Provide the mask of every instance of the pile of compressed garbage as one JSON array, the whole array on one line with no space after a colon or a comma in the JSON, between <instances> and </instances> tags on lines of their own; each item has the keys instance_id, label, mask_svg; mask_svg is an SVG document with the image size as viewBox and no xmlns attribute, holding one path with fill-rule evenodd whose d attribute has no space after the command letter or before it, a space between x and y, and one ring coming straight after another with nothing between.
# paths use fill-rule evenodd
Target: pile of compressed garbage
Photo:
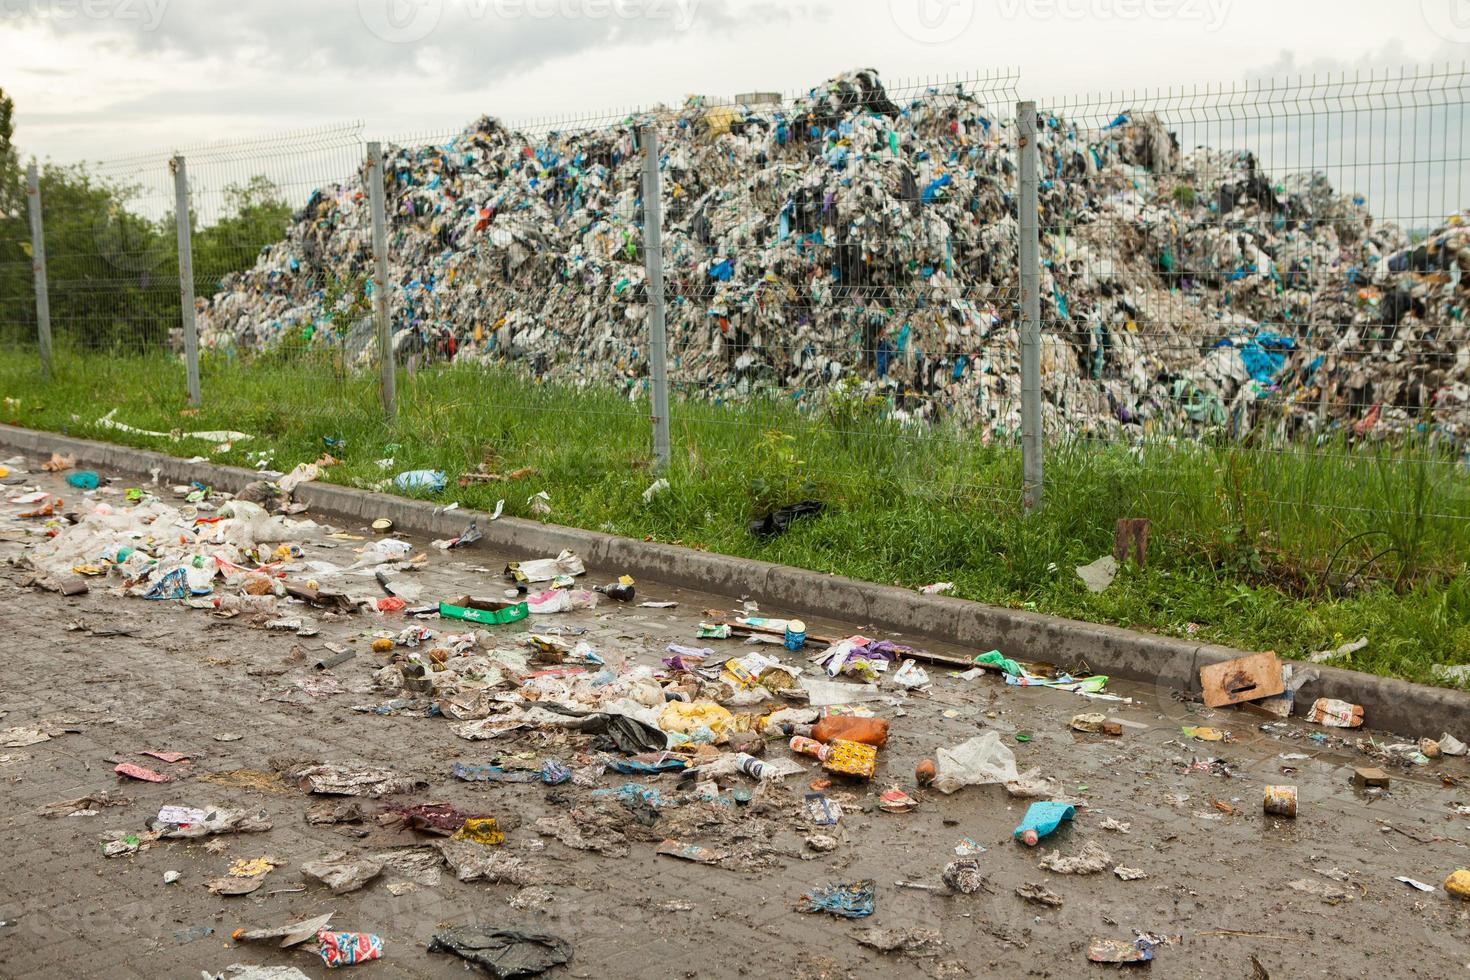
<instances>
[{"instance_id":1,"label":"pile of compressed garbage","mask_svg":"<svg viewBox=\"0 0 1470 980\"><path fill-rule=\"evenodd\" d=\"M899 104L869 70L840 75L788 105L714 106L697 97L600 128L526 136L487 116L444 144L390 147L387 160L392 325L398 356L508 364L541 377L643 392L648 376L638 126L656 124L660 138L671 379L686 395L726 401L773 389L807 408L842 383L885 398L899 419L949 420L1007 435L1020 431L1014 123L961 88L933 88ZM1048 426L1069 431L1256 424L1267 405L1296 431L1352 426L1391 435L1429 415L1438 431L1457 438L1470 422L1470 378L1461 269L1470 268L1470 242L1460 213L1418 244L1400 227L1373 219L1363 198L1338 194L1320 173L1269 175L1248 149L1183 151L1159 117L1125 112L1100 130L1049 115L1040 141L1045 393ZM205 346L254 350L283 342L337 345L363 366L376 356L366 297L371 294L371 212L359 181L315 190L282 241L264 250L254 268L227 277L199 319Z\"/></svg>"}]
</instances>

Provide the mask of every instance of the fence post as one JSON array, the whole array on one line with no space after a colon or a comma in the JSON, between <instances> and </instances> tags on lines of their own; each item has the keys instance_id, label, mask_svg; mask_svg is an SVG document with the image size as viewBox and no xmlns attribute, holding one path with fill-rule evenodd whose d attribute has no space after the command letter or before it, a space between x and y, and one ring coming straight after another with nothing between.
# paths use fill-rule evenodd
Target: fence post
<instances>
[{"instance_id":1,"label":"fence post","mask_svg":"<svg viewBox=\"0 0 1470 980\"><path fill-rule=\"evenodd\" d=\"M197 325L195 315L195 299L192 262L191 223L188 183L184 156L176 154L170 161L170 169L173 174L176 200L175 211L184 349L185 353L188 399L190 406L198 407L201 403Z\"/></svg>"},{"instance_id":2,"label":"fence post","mask_svg":"<svg viewBox=\"0 0 1470 980\"><path fill-rule=\"evenodd\" d=\"M1024 101L1017 104L1019 185L1017 199L1018 205L1021 318L1020 329L1023 479L1023 507L1027 515L1039 510L1043 503L1043 467L1042 398L1040 374L1041 346L1040 317L1040 273L1038 199L1039 194L1036 107L1034 102Z\"/></svg>"},{"instance_id":3,"label":"fence post","mask_svg":"<svg viewBox=\"0 0 1470 980\"><path fill-rule=\"evenodd\" d=\"M385 213L383 157L380 142L367 143L369 193L372 215L373 250L375 259L374 306L380 357L380 385L383 408L386 420L391 423L396 419L396 373L390 321L388 267L388 248Z\"/></svg>"},{"instance_id":4,"label":"fence post","mask_svg":"<svg viewBox=\"0 0 1470 980\"><path fill-rule=\"evenodd\" d=\"M667 468L671 458L667 377L667 349L665 315L665 299L661 245L661 193L659 163L660 150L656 125L646 125L641 131L644 153L644 168L642 193L644 209L644 245L649 311L649 352L652 392L653 455L656 470L663 473Z\"/></svg>"},{"instance_id":5,"label":"fence post","mask_svg":"<svg viewBox=\"0 0 1470 980\"><path fill-rule=\"evenodd\" d=\"M27 196L31 235L34 283L38 333L38 344L43 373L49 379L51 373L52 347L44 236L38 168L34 160L29 163L27 173Z\"/></svg>"}]
</instances>

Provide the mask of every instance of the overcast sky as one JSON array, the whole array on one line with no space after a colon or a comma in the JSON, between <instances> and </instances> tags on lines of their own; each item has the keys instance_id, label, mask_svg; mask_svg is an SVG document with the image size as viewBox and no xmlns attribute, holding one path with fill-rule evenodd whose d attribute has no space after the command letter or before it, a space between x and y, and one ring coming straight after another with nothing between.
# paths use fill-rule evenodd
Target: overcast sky
<instances>
[{"instance_id":1,"label":"overcast sky","mask_svg":"<svg viewBox=\"0 0 1470 980\"><path fill-rule=\"evenodd\" d=\"M0 85L17 101L17 140L24 152L63 162L362 119L368 139L448 132L487 112L516 122L551 115L603 115L612 110L680 100L689 93L725 95L755 90L801 91L846 68L871 66L893 80L1018 68L1022 96L1044 100L1058 95L1275 76L1461 62L1470 50L1470 0L748 0L250 0L229 4L191 0L0 0Z\"/></svg>"}]
</instances>

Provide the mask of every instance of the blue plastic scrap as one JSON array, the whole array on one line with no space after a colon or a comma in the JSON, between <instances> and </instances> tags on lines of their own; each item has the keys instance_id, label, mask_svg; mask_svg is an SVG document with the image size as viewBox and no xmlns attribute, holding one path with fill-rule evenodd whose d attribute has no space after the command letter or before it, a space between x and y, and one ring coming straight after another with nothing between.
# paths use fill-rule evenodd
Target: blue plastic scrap
<instances>
[{"instance_id":1,"label":"blue plastic scrap","mask_svg":"<svg viewBox=\"0 0 1470 980\"><path fill-rule=\"evenodd\" d=\"M870 916L875 910L876 880L869 879L850 883L833 884L823 888L817 888L802 896L797 905L797 911L808 913L823 912L843 918L855 919Z\"/></svg>"}]
</instances>

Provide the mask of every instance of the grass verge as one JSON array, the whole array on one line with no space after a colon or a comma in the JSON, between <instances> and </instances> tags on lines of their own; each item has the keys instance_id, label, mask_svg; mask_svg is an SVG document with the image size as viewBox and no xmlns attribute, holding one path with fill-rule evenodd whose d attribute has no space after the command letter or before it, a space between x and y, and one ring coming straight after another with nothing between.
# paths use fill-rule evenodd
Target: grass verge
<instances>
[{"instance_id":1,"label":"grass verge","mask_svg":"<svg viewBox=\"0 0 1470 980\"><path fill-rule=\"evenodd\" d=\"M399 420L384 424L373 376L350 374L324 358L280 356L247 363L207 356L202 369L203 409L187 409L180 362L166 356L106 356L58 350L54 378L43 380L32 353L0 358L0 418L9 423L249 466L263 453L282 471L329 450L344 462L330 470L330 481L366 487L408 469L443 468L451 478L444 499L487 510L504 497L508 515L530 516L529 496L548 491L555 522L910 587L951 580L962 598L1297 657L1365 636L1371 645L1338 665L1434 684L1434 664L1470 664L1470 478L1456 458L1420 446L1270 445L1156 439L1134 446L1078 441L1048 448L1045 508L1029 517L1020 507L1020 456L1013 444L958 431L904 429L858 396L840 395L819 411L807 412L788 400L756 399L733 404L675 400L670 489L646 502L641 495L653 480L647 411L634 392L540 384L499 368L459 365L399 374ZM1073 568L1111 552L1114 522L1121 517L1146 517L1153 522L1147 569L1127 568L1103 594L1087 593ZM101 428L95 421L111 408L127 425L160 431L233 428L253 435L226 451ZM769 508L809 496L824 500L828 511L772 539L751 536L746 522ZM530 467L535 474L513 482L457 488L455 476L481 467L502 474Z\"/></svg>"}]
</instances>

